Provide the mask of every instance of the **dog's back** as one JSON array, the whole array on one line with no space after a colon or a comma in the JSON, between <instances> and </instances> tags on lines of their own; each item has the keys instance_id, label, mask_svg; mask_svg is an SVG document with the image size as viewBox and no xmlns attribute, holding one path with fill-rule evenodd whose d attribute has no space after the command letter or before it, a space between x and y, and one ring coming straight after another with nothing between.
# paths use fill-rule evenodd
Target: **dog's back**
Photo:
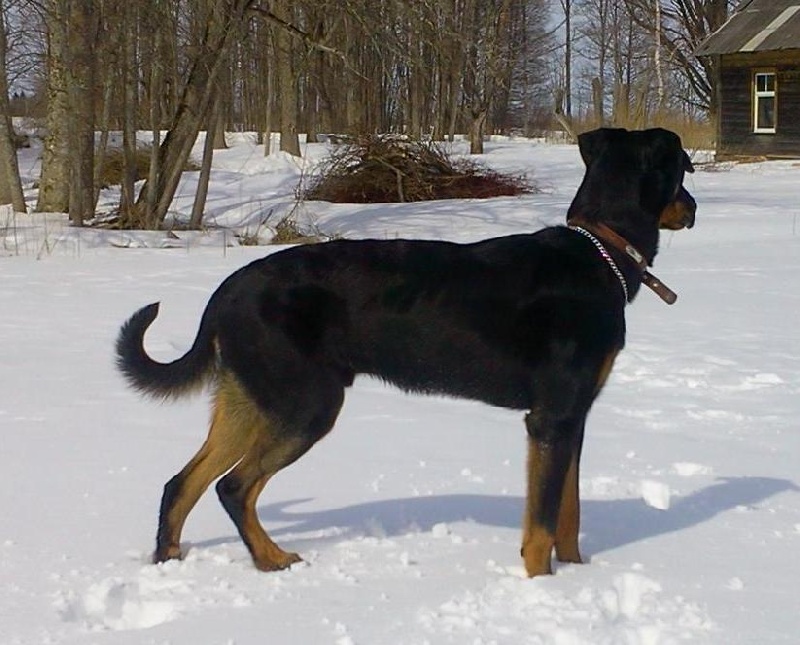
<instances>
[{"instance_id":1,"label":"dog's back","mask_svg":"<svg viewBox=\"0 0 800 645\"><path fill-rule=\"evenodd\" d=\"M305 361L336 373L347 386L358 373L373 375L411 391L445 394L517 409L529 409L534 395L530 374L532 364L553 351L560 338L569 338L584 355L604 356L609 346L622 344L623 327L621 313L624 303L615 280L586 252L584 241L565 228L550 228L536 234L504 237L467 245L413 240L367 241L341 241L286 250L259 260L232 277L214 297L227 303L217 322L221 366L230 366L237 343L252 342L252 336L267 338L263 352L286 352L290 347Z\"/></svg>"}]
</instances>

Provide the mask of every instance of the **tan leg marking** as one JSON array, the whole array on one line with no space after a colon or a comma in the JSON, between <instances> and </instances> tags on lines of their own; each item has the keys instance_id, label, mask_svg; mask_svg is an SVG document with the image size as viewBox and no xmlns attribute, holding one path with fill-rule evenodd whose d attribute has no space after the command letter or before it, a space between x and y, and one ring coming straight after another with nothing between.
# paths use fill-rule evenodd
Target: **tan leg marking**
<instances>
[{"instance_id":1,"label":"tan leg marking","mask_svg":"<svg viewBox=\"0 0 800 645\"><path fill-rule=\"evenodd\" d=\"M264 426L259 429L258 437L253 446L240 463L229 475L232 480L241 482L244 490L240 508L241 516L239 529L257 568L263 571L271 571L284 569L301 560L298 554L284 551L271 539L258 518L256 507L258 498L271 477L291 461L298 451L297 447L294 443L279 439Z\"/></svg>"},{"instance_id":2,"label":"tan leg marking","mask_svg":"<svg viewBox=\"0 0 800 645\"><path fill-rule=\"evenodd\" d=\"M257 499L271 475L260 478L248 493L245 502L244 529L247 534L254 563L257 568L262 571L270 571L284 569L302 560L298 554L284 551L271 539L259 521L256 510Z\"/></svg>"},{"instance_id":3,"label":"tan leg marking","mask_svg":"<svg viewBox=\"0 0 800 645\"><path fill-rule=\"evenodd\" d=\"M165 517L160 520L161 543L154 558L159 561L181 557L180 538L187 516L210 484L236 464L252 444L258 413L232 378L222 375L214 400L209 434L202 447L178 475L180 482L180 493L172 500Z\"/></svg>"},{"instance_id":4,"label":"tan leg marking","mask_svg":"<svg viewBox=\"0 0 800 645\"><path fill-rule=\"evenodd\" d=\"M582 559L579 551L578 539L580 520L579 483L577 454L572 458L563 489L555 541L556 556L559 561L565 562L582 563Z\"/></svg>"},{"instance_id":5,"label":"tan leg marking","mask_svg":"<svg viewBox=\"0 0 800 645\"><path fill-rule=\"evenodd\" d=\"M528 577L551 574L551 556L555 540L554 536L536 522L535 518L540 517L542 494L545 474L550 472L548 450L544 449L533 440L529 439L528 470L528 486L525 515L523 526L523 536L521 552Z\"/></svg>"},{"instance_id":6,"label":"tan leg marking","mask_svg":"<svg viewBox=\"0 0 800 645\"><path fill-rule=\"evenodd\" d=\"M612 371L616 357L618 354L618 350L615 350L607 355L602 365L599 373L595 390L595 396L601 391Z\"/></svg>"}]
</instances>

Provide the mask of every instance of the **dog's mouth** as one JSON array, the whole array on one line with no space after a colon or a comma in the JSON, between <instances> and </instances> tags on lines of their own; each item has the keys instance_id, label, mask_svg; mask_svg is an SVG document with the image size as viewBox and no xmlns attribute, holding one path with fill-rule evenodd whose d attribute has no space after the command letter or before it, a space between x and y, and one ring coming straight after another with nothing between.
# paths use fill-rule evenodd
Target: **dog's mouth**
<instances>
[{"instance_id":1,"label":"dog's mouth","mask_svg":"<svg viewBox=\"0 0 800 645\"><path fill-rule=\"evenodd\" d=\"M663 211L659 221L659 228L667 230L680 230L686 228L688 229L693 227L695 222L695 216L694 211L688 210L680 204L673 202Z\"/></svg>"},{"instance_id":2,"label":"dog's mouth","mask_svg":"<svg viewBox=\"0 0 800 645\"><path fill-rule=\"evenodd\" d=\"M669 204L662 212L659 219L659 228L669 230L680 230L686 228L691 228L695 225L696 203L694 199L683 186L681 186L674 201Z\"/></svg>"}]
</instances>

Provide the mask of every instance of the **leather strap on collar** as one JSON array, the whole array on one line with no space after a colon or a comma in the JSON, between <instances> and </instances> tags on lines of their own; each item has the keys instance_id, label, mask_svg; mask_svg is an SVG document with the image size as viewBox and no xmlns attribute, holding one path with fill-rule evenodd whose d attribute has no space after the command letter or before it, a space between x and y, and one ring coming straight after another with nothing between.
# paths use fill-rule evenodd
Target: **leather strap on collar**
<instances>
[{"instance_id":1,"label":"leather strap on collar","mask_svg":"<svg viewBox=\"0 0 800 645\"><path fill-rule=\"evenodd\" d=\"M640 275L642 283L651 289L667 304L674 304L677 299L677 294L668 287L649 271L647 261L641 253L623 237L603 223L590 223L578 218L568 220L568 225L582 228L590 232L601 240L620 252L635 265Z\"/></svg>"}]
</instances>

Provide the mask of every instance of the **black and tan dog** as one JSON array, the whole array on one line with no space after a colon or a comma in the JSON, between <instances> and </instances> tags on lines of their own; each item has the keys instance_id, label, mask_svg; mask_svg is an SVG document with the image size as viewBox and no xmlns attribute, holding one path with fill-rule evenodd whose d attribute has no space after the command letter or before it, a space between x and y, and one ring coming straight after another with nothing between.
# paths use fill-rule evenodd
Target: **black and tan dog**
<instances>
[{"instance_id":1,"label":"black and tan dog","mask_svg":"<svg viewBox=\"0 0 800 645\"><path fill-rule=\"evenodd\" d=\"M659 228L678 229L694 224L695 202L682 185L684 173L694 171L677 135L662 129L632 132L602 128L579 137L586 174L568 213L568 225L464 245L437 241L337 241L288 249L249 264L226 279L210 299L191 350L170 364L155 363L143 349L143 335L158 313L158 303L139 310L123 325L116 345L119 368L135 388L154 397L179 397L210 382L215 395L209 436L197 455L164 488L154 559L158 562L181 557L180 537L187 515L210 483L221 476L216 491L260 570L280 570L299 560L299 555L281 550L260 525L256 501L270 477L302 456L333 427L345 395L356 374L370 374L409 391L476 399L492 405L524 410L529 446L527 499L521 553L529 576L550 573L552 548L560 561L580 562L578 472L586 416L626 338L624 310L644 282L670 302L674 295L647 271L657 252Z\"/></svg>"}]
</instances>

